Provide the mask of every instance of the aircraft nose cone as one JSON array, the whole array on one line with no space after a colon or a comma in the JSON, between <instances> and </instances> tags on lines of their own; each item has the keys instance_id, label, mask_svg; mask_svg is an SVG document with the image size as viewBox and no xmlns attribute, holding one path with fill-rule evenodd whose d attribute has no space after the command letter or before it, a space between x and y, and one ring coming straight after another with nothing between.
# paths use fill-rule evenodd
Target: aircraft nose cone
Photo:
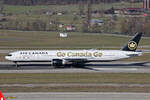
<instances>
[{"instance_id":1,"label":"aircraft nose cone","mask_svg":"<svg viewBox=\"0 0 150 100\"><path fill-rule=\"evenodd\" d=\"M11 58L9 56L5 56L5 59L9 60Z\"/></svg>"}]
</instances>

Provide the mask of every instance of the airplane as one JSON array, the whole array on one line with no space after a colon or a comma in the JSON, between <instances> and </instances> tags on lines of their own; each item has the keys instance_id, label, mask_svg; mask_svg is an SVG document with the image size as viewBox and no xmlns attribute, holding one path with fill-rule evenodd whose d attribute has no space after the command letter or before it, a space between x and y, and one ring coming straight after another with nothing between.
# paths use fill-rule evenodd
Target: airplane
<instances>
[{"instance_id":1,"label":"airplane","mask_svg":"<svg viewBox=\"0 0 150 100\"><path fill-rule=\"evenodd\" d=\"M9 53L5 58L6 59L15 63L17 68L18 66L17 62L51 62L51 65L57 68L58 67L66 67L64 66L69 64L73 65L78 66L91 62L106 62L115 61L123 59L125 59L133 57L140 56L142 55L142 51L136 51L137 48L140 40L142 36L142 32L137 32L137 34L130 40L129 41L121 50L87 50L29 50L17 51Z\"/></svg>"}]
</instances>

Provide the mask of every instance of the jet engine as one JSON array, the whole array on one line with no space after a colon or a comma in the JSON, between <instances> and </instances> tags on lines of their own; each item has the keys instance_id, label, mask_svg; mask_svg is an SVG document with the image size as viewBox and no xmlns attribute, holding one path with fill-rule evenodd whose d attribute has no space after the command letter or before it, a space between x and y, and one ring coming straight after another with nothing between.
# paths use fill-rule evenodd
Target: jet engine
<instances>
[{"instance_id":1,"label":"jet engine","mask_svg":"<svg viewBox=\"0 0 150 100\"><path fill-rule=\"evenodd\" d=\"M52 62L52 66L63 66L63 60L61 59L53 59Z\"/></svg>"},{"instance_id":2,"label":"jet engine","mask_svg":"<svg viewBox=\"0 0 150 100\"><path fill-rule=\"evenodd\" d=\"M69 63L65 60L61 59L53 59L52 62L52 66L58 67L63 66L64 66Z\"/></svg>"}]
</instances>

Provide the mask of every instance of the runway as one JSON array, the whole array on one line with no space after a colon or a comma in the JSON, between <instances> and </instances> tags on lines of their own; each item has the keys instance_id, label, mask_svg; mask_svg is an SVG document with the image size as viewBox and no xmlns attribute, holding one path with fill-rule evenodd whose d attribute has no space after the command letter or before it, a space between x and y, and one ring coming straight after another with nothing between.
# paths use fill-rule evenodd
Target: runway
<instances>
[{"instance_id":1,"label":"runway","mask_svg":"<svg viewBox=\"0 0 150 100\"><path fill-rule=\"evenodd\" d=\"M97 73L121 73L150 73L150 62L124 62L119 61L115 62L104 62L94 63L86 64L84 68L84 66L79 68L74 67L62 68L56 68L56 69L51 66L50 63L20 63L20 68L18 69L16 68L14 63L10 62L0 62L0 73L94 73L92 72Z\"/></svg>"},{"instance_id":2,"label":"runway","mask_svg":"<svg viewBox=\"0 0 150 100\"><path fill-rule=\"evenodd\" d=\"M65 93L60 92L56 93L54 92L48 93L50 92L39 92L35 93L37 92L33 92L31 93L4 93L4 96L8 98L8 99L15 100L149 100L150 98L150 93L103 93L95 92L97 93L89 92L79 92L73 93L63 92Z\"/></svg>"}]
</instances>

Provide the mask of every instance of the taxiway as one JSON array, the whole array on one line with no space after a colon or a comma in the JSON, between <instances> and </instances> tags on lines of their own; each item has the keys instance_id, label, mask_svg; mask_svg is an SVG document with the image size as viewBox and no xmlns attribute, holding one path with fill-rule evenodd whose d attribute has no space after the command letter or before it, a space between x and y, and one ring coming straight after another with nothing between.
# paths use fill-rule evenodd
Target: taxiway
<instances>
[{"instance_id":1,"label":"taxiway","mask_svg":"<svg viewBox=\"0 0 150 100\"><path fill-rule=\"evenodd\" d=\"M116 62L103 62L95 63L85 64L86 68L82 67L82 66L79 68L72 67L74 68L56 68L56 69L51 66L50 63L20 63L20 68L18 69L16 68L14 63L10 62L0 62L0 73L91 73L95 72L95 73L99 72L110 73L121 73L119 72L126 73L150 73L150 62L124 62L118 61Z\"/></svg>"},{"instance_id":2,"label":"taxiway","mask_svg":"<svg viewBox=\"0 0 150 100\"><path fill-rule=\"evenodd\" d=\"M149 100L150 98L150 93L99 93L87 92L89 93L85 92L71 93L69 92L70 93L64 92L66 93L57 92L59 93L51 92L52 93L44 92L46 93L40 92L41 93L37 92L38 93L31 92L33 93L4 93L5 97L9 98L7 99L16 100Z\"/></svg>"}]
</instances>

